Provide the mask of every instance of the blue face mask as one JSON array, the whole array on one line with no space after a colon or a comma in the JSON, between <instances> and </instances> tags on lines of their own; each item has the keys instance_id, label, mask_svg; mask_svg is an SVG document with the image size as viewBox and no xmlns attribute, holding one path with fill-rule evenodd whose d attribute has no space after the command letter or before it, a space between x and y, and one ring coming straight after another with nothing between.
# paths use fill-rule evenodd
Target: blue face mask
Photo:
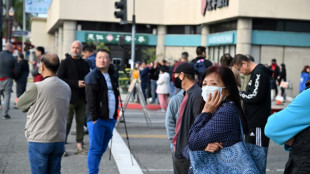
<instances>
[{"instance_id":1,"label":"blue face mask","mask_svg":"<svg viewBox=\"0 0 310 174\"><path fill-rule=\"evenodd\" d=\"M207 102L209 94L211 93L211 98L212 98L215 92L215 91L219 91L221 96L222 94L222 90L224 87L208 86L204 86L206 87L202 87L202 94L201 94L205 102Z\"/></svg>"}]
</instances>

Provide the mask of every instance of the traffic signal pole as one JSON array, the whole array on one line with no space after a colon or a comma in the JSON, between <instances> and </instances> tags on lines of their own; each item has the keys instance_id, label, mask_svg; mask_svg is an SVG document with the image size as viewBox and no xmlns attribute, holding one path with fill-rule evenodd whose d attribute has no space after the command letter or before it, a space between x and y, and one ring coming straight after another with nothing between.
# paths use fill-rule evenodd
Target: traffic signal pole
<instances>
[{"instance_id":1,"label":"traffic signal pole","mask_svg":"<svg viewBox=\"0 0 310 174\"><path fill-rule=\"evenodd\" d=\"M133 71L135 62L135 43L136 27L135 11L135 0L133 0L133 9L132 24L132 38L131 53L131 72Z\"/></svg>"}]
</instances>

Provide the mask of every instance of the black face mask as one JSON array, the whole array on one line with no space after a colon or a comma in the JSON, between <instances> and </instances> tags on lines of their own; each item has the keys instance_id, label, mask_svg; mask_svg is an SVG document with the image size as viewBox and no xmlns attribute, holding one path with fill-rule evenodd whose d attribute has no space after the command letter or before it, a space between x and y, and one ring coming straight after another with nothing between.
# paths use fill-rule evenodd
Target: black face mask
<instances>
[{"instance_id":1,"label":"black face mask","mask_svg":"<svg viewBox=\"0 0 310 174\"><path fill-rule=\"evenodd\" d=\"M174 81L174 85L176 88L180 88L181 90L182 86L181 87L182 80L180 80L179 76L177 76Z\"/></svg>"}]
</instances>

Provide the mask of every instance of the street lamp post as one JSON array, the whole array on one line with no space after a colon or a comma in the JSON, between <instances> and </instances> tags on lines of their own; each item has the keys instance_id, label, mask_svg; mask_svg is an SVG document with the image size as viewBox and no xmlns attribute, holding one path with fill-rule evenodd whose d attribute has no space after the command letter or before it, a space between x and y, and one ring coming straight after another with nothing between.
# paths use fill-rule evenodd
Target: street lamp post
<instances>
[{"instance_id":1,"label":"street lamp post","mask_svg":"<svg viewBox=\"0 0 310 174\"><path fill-rule=\"evenodd\" d=\"M8 28L8 33L7 37L8 41L6 42L11 43L12 33L13 18L15 12L12 6L9 10L9 14L8 25L9 30Z\"/></svg>"},{"instance_id":2,"label":"street lamp post","mask_svg":"<svg viewBox=\"0 0 310 174\"><path fill-rule=\"evenodd\" d=\"M3 47L3 41L2 43L3 39L3 17L5 13L4 14L5 10L3 10L3 2L4 1L0 0L0 16L1 14L0 19L0 51L2 51Z\"/></svg>"}]
</instances>

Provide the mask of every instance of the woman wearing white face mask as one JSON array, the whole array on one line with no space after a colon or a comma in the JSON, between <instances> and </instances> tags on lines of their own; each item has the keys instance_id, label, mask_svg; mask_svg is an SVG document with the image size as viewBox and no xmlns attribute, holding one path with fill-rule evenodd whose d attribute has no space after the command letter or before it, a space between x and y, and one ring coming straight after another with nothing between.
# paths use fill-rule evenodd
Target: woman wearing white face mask
<instances>
[{"instance_id":1,"label":"woman wearing white face mask","mask_svg":"<svg viewBox=\"0 0 310 174\"><path fill-rule=\"evenodd\" d=\"M188 144L188 146L184 152L185 154L188 148L193 151L208 151L213 153L225 147L231 146L238 142L242 141L241 136L240 125L239 118L240 118L244 132L247 132L247 123L241 107L239 93L233 73L228 67L220 66L213 66L208 68L202 76L203 81L202 86L202 96L204 100L202 102L202 112L196 118L190 130Z\"/></svg>"}]
</instances>

